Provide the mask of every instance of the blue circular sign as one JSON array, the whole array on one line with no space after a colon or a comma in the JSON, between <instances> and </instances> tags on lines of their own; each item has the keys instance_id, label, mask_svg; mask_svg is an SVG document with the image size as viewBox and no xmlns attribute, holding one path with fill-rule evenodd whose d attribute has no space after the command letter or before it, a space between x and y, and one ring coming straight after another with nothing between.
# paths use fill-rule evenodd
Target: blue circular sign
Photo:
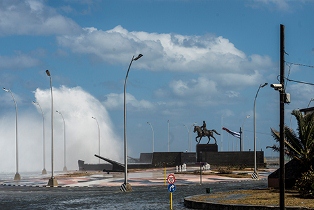
<instances>
[{"instance_id":1,"label":"blue circular sign","mask_svg":"<svg viewBox=\"0 0 314 210\"><path fill-rule=\"evenodd\" d=\"M170 192L174 192L176 190L176 186L173 184L169 184L168 187L168 191Z\"/></svg>"}]
</instances>

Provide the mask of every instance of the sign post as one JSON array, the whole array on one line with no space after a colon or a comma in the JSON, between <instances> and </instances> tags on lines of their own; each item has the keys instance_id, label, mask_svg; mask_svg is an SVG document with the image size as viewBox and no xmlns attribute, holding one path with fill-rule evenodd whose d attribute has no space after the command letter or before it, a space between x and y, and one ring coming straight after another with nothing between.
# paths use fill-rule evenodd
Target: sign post
<instances>
[{"instance_id":1,"label":"sign post","mask_svg":"<svg viewBox=\"0 0 314 210\"><path fill-rule=\"evenodd\" d=\"M167 181L166 176L166 163L164 163L164 185L166 185L166 179Z\"/></svg>"},{"instance_id":2,"label":"sign post","mask_svg":"<svg viewBox=\"0 0 314 210\"><path fill-rule=\"evenodd\" d=\"M201 161L200 163L200 185L202 185L202 165L203 165Z\"/></svg>"},{"instance_id":3,"label":"sign post","mask_svg":"<svg viewBox=\"0 0 314 210\"><path fill-rule=\"evenodd\" d=\"M167 181L169 185L168 186L168 190L170 193L170 210L174 209L172 207L172 193L176 190L176 186L174 185L175 179L175 178L174 174L169 174L167 178Z\"/></svg>"}]
</instances>

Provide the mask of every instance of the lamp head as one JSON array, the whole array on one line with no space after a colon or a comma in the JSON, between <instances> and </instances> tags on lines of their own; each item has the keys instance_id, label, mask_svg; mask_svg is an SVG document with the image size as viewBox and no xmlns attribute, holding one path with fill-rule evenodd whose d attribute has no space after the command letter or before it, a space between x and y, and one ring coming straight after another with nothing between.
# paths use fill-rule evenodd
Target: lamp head
<instances>
[{"instance_id":1,"label":"lamp head","mask_svg":"<svg viewBox=\"0 0 314 210\"><path fill-rule=\"evenodd\" d=\"M269 84L267 83L263 83L265 84L259 86L264 87Z\"/></svg>"},{"instance_id":2,"label":"lamp head","mask_svg":"<svg viewBox=\"0 0 314 210\"><path fill-rule=\"evenodd\" d=\"M50 77L51 76L49 70L46 70L47 77L48 75Z\"/></svg>"},{"instance_id":3,"label":"lamp head","mask_svg":"<svg viewBox=\"0 0 314 210\"><path fill-rule=\"evenodd\" d=\"M4 87L3 86L3 90L7 92L9 92L9 90Z\"/></svg>"},{"instance_id":4,"label":"lamp head","mask_svg":"<svg viewBox=\"0 0 314 210\"><path fill-rule=\"evenodd\" d=\"M137 60L143 56L142 54L139 54L136 58L132 59L136 61Z\"/></svg>"}]
</instances>

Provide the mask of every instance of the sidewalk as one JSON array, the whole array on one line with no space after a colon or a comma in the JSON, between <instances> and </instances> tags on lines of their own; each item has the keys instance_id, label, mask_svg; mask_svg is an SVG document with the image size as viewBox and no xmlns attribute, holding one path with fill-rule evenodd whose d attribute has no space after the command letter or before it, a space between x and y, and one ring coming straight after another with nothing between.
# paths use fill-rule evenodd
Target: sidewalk
<instances>
[{"instance_id":1,"label":"sidewalk","mask_svg":"<svg viewBox=\"0 0 314 210\"><path fill-rule=\"evenodd\" d=\"M221 175L213 174L205 175L203 174L202 176L193 174L176 173L176 170L172 168L168 168L165 175L164 169L160 168L156 169L150 169L134 171L130 171L128 174L128 182L133 186L145 186L168 185L165 179L171 173L175 174L175 185L185 185L202 183L203 184L217 182L225 182L244 181L253 180L250 178L232 178ZM108 174L104 172L95 172L86 171L88 172L76 171L71 171L67 172L54 173L58 183L58 187L95 187L116 186L120 186L124 181L124 173L116 172ZM14 181L13 178L4 180L0 178L0 184L4 186L21 186L42 187L46 187L51 174L43 175L36 175L25 177L21 174L21 181ZM260 179L266 179L270 172L259 172ZM197 167L190 167L188 171L197 170Z\"/></svg>"}]
</instances>

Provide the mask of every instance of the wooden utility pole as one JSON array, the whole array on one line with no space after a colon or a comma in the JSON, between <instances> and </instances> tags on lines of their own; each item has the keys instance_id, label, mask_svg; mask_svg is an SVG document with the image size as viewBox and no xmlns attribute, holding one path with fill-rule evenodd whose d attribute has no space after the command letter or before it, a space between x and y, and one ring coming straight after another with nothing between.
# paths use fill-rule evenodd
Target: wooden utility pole
<instances>
[{"instance_id":1,"label":"wooden utility pole","mask_svg":"<svg viewBox=\"0 0 314 210\"><path fill-rule=\"evenodd\" d=\"M285 171L284 154L285 144L284 139L285 141L284 122L284 118L285 90L284 82L285 74L285 60L284 56L285 54L284 25L280 24L280 83L283 87L279 90L280 96L280 177L279 181L280 193L280 209L283 210L285 209Z\"/></svg>"}]
</instances>

